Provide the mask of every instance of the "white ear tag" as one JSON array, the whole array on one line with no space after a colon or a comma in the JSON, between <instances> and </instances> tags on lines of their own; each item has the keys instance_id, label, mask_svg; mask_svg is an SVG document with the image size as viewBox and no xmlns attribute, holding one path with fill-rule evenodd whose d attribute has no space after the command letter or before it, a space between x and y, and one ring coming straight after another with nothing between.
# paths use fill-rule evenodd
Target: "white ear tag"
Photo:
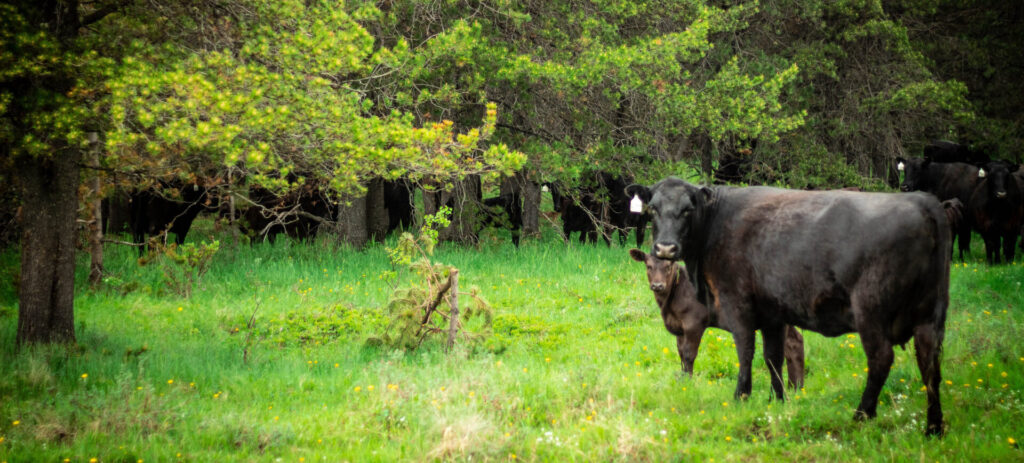
<instances>
[{"instance_id":1,"label":"white ear tag","mask_svg":"<svg viewBox=\"0 0 1024 463\"><path fill-rule=\"evenodd\" d=\"M899 162L897 166L898 171L902 171L901 172L905 170L905 166L903 162Z\"/></svg>"},{"instance_id":2,"label":"white ear tag","mask_svg":"<svg viewBox=\"0 0 1024 463\"><path fill-rule=\"evenodd\" d=\"M541 189L541 191L546 192L550 191L547 185L543 185Z\"/></svg>"},{"instance_id":3,"label":"white ear tag","mask_svg":"<svg viewBox=\"0 0 1024 463\"><path fill-rule=\"evenodd\" d=\"M978 177L981 178L985 178L986 176L985 170L983 169L979 169Z\"/></svg>"},{"instance_id":4,"label":"white ear tag","mask_svg":"<svg viewBox=\"0 0 1024 463\"><path fill-rule=\"evenodd\" d=\"M635 194L630 202L630 212L635 213L641 213L642 209L643 203L639 196Z\"/></svg>"}]
</instances>

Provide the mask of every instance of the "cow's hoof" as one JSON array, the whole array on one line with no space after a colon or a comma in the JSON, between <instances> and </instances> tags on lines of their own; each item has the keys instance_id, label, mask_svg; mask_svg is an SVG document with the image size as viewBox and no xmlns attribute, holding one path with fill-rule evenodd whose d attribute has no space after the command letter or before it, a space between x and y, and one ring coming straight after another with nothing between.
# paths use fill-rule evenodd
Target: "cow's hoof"
<instances>
[{"instance_id":1,"label":"cow's hoof","mask_svg":"<svg viewBox=\"0 0 1024 463\"><path fill-rule=\"evenodd\" d=\"M857 410L854 415L853 419L856 421L865 421L875 417L875 415L862 410Z\"/></svg>"},{"instance_id":2,"label":"cow's hoof","mask_svg":"<svg viewBox=\"0 0 1024 463\"><path fill-rule=\"evenodd\" d=\"M943 424L928 424L927 428L925 433L926 437L932 437L941 438L944 436L945 430Z\"/></svg>"}]
</instances>

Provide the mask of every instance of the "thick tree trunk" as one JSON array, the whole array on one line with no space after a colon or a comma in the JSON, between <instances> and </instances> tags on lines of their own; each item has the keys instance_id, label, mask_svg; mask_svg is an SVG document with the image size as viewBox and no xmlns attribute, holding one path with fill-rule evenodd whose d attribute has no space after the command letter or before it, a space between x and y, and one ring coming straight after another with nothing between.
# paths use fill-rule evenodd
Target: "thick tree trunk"
<instances>
[{"instance_id":1,"label":"thick tree trunk","mask_svg":"<svg viewBox=\"0 0 1024 463\"><path fill-rule=\"evenodd\" d=\"M468 244L475 244L478 239L477 232L478 212L481 201L480 176L470 176L456 186L454 197L454 204L451 225L446 229L446 233L441 234L442 239Z\"/></svg>"},{"instance_id":2,"label":"thick tree trunk","mask_svg":"<svg viewBox=\"0 0 1024 463\"><path fill-rule=\"evenodd\" d=\"M523 234L527 236L540 237L540 224L539 220L540 214L541 192L540 186L536 183L530 180L524 175L522 179L523 214L522 219Z\"/></svg>"},{"instance_id":3,"label":"thick tree trunk","mask_svg":"<svg viewBox=\"0 0 1024 463\"><path fill-rule=\"evenodd\" d=\"M80 152L73 149L55 154L52 158L21 157L18 161L18 170L21 175L22 198L24 210L32 212L23 214L22 254L17 339L18 345L49 342L74 342L74 292L76 221L77 216Z\"/></svg>"},{"instance_id":4,"label":"thick tree trunk","mask_svg":"<svg viewBox=\"0 0 1024 463\"><path fill-rule=\"evenodd\" d=\"M383 242L388 229L388 216L384 198L384 183L382 178L375 178L368 183L367 188L367 192L365 200L366 214L366 223L368 236L375 241L379 242Z\"/></svg>"},{"instance_id":5,"label":"thick tree trunk","mask_svg":"<svg viewBox=\"0 0 1024 463\"><path fill-rule=\"evenodd\" d=\"M366 206L366 196L354 198L349 198L349 204L346 205L344 200L340 206L337 219L339 239L342 242L347 243L357 248L362 248L367 243L369 236L369 231L367 227Z\"/></svg>"}]
</instances>

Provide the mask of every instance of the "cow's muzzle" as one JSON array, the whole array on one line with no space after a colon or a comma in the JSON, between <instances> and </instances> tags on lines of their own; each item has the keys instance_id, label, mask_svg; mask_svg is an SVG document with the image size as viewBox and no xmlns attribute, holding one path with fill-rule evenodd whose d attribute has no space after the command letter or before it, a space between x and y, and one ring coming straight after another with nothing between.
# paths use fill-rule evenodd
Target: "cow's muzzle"
<instances>
[{"instance_id":1,"label":"cow's muzzle","mask_svg":"<svg viewBox=\"0 0 1024 463\"><path fill-rule=\"evenodd\" d=\"M655 292L660 292L664 291L665 287L665 283L661 282L656 282L658 283L651 283L650 286L651 290Z\"/></svg>"},{"instance_id":2,"label":"cow's muzzle","mask_svg":"<svg viewBox=\"0 0 1024 463\"><path fill-rule=\"evenodd\" d=\"M901 184L900 187L900 191L905 192L910 192L911 190L911 189L908 185L904 184Z\"/></svg>"},{"instance_id":3,"label":"cow's muzzle","mask_svg":"<svg viewBox=\"0 0 1024 463\"><path fill-rule=\"evenodd\" d=\"M672 259L676 258L676 255L679 248L676 244L655 243L654 248L654 253L656 257L663 259Z\"/></svg>"},{"instance_id":4,"label":"cow's muzzle","mask_svg":"<svg viewBox=\"0 0 1024 463\"><path fill-rule=\"evenodd\" d=\"M1000 199L1005 198L1007 195L1008 194L1004 191L998 191L1000 192L996 192L995 196Z\"/></svg>"}]
</instances>

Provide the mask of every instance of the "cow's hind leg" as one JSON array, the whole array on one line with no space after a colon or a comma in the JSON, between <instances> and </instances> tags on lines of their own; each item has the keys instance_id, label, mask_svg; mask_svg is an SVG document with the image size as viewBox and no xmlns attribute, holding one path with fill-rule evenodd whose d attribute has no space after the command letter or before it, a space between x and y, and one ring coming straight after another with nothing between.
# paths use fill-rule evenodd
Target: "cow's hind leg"
<instances>
[{"instance_id":1,"label":"cow's hind leg","mask_svg":"<svg viewBox=\"0 0 1024 463\"><path fill-rule=\"evenodd\" d=\"M893 362L894 356L892 343L879 332L860 332L868 364L868 376L866 386L860 404L855 413L855 419L862 420L876 417L878 398L890 372L890 368Z\"/></svg>"},{"instance_id":2,"label":"cow's hind leg","mask_svg":"<svg viewBox=\"0 0 1024 463\"><path fill-rule=\"evenodd\" d=\"M932 324L916 326L914 338L916 357L917 361L927 393L927 420L926 435L936 435L941 436L943 432L943 416L941 408L940 395L941 374L939 358L941 351L942 336Z\"/></svg>"},{"instance_id":3,"label":"cow's hind leg","mask_svg":"<svg viewBox=\"0 0 1024 463\"><path fill-rule=\"evenodd\" d=\"M785 325L780 325L776 327L765 327L761 329L764 347L763 356L770 375L772 388L776 398L784 401L784 390L782 378L782 371L784 355L784 348L787 326Z\"/></svg>"}]
</instances>

